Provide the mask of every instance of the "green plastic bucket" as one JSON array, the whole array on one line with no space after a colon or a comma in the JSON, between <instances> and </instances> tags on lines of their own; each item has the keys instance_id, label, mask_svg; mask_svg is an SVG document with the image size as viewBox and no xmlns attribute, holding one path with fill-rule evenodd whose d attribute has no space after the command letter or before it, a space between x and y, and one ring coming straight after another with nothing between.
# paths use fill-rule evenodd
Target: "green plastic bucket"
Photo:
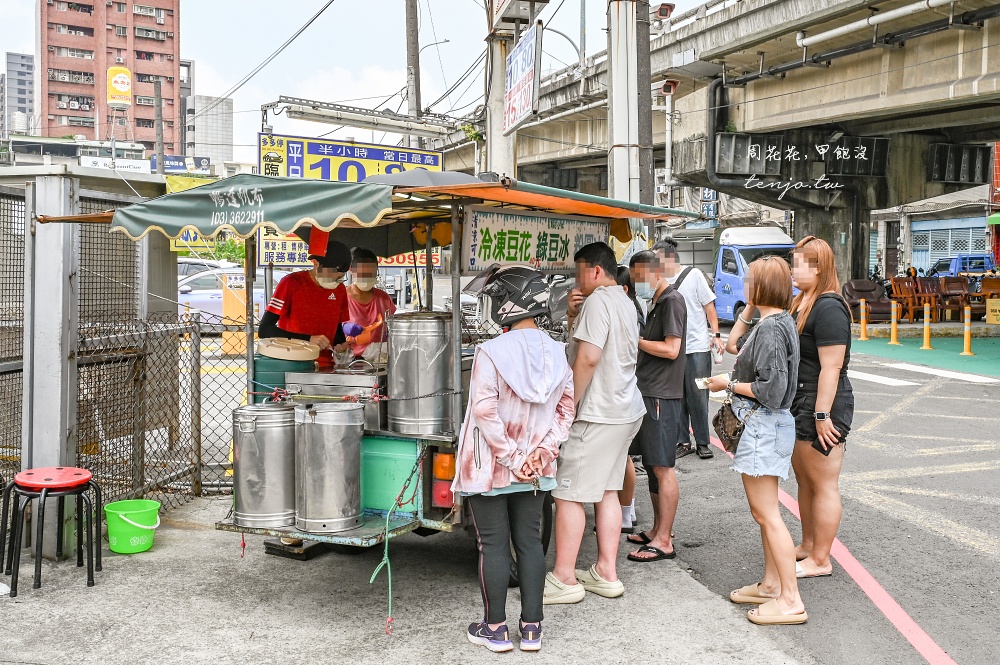
<instances>
[{"instance_id":1,"label":"green plastic bucket","mask_svg":"<svg viewBox=\"0 0 1000 665\"><path fill-rule=\"evenodd\" d=\"M160 524L159 516L160 502L140 499L118 501L105 505L110 550L115 553L124 554L138 553L148 550L152 547L155 530Z\"/></svg>"}]
</instances>

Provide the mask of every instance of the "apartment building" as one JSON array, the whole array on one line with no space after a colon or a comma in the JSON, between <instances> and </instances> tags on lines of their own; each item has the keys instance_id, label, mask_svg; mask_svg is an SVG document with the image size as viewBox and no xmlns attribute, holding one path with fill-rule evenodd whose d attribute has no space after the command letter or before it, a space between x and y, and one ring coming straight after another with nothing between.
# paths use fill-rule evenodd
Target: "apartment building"
<instances>
[{"instance_id":1,"label":"apartment building","mask_svg":"<svg viewBox=\"0 0 1000 665\"><path fill-rule=\"evenodd\" d=\"M26 132L33 129L34 111L34 56L27 54L6 52L5 67L0 74L4 80L0 94L0 130L0 135L13 131ZM14 127L12 121L14 114L23 114L22 119L27 122L27 127Z\"/></svg>"},{"instance_id":2,"label":"apartment building","mask_svg":"<svg viewBox=\"0 0 1000 665\"><path fill-rule=\"evenodd\" d=\"M165 153L172 154L182 149L180 133L181 114L179 46L180 0L142 0L138 1L92 0L86 3L55 0L40 0L36 92L36 113L39 118L38 133L43 136L83 135L92 140L108 139L113 133L116 139L139 142L151 150L155 148L155 121L154 82L160 79L163 108ZM107 69L120 61L133 72L133 104L126 117L113 116L107 105Z\"/></svg>"}]
</instances>

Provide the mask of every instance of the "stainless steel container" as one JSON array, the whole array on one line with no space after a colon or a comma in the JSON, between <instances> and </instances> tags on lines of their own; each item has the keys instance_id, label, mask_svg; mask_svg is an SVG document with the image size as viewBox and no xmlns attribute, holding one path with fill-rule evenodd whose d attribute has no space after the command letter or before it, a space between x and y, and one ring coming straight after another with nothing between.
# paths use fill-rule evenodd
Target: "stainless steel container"
<instances>
[{"instance_id":1,"label":"stainless steel container","mask_svg":"<svg viewBox=\"0 0 1000 665\"><path fill-rule=\"evenodd\" d=\"M441 434L453 431L452 408L453 374L454 355L450 313L420 312L393 316L389 319L388 334L389 339L388 368L388 425L390 431L412 435Z\"/></svg>"},{"instance_id":2,"label":"stainless steel container","mask_svg":"<svg viewBox=\"0 0 1000 665\"><path fill-rule=\"evenodd\" d=\"M384 431L387 425L387 401L369 401L373 393L386 394L387 373L384 369L378 370L363 362L358 362L349 369L325 369L315 372L286 372L285 377L285 386L295 402L306 404L329 402L341 402L343 397L356 397L364 402L365 429L373 431Z\"/></svg>"},{"instance_id":3,"label":"stainless steel container","mask_svg":"<svg viewBox=\"0 0 1000 665\"><path fill-rule=\"evenodd\" d=\"M361 480L361 442L364 430L364 410L362 405L353 403L322 403L309 406L300 405L295 408L296 479L295 505L296 509L295 524L299 530L312 533L334 533L351 529L361 525L362 519L360 484Z\"/></svg>"},{"instance_id":4,"label":"stainless steel container","mask_svg":"<svg viewBox=\"0 0 1000 665\"><path fill-rule=\"evenodd\" d=\"M293 526L295 522L295 422L294 405L285 403L264 403L239 407L233 411L234 523L240 526L277 528Z\"/></svg>"}]
</instances>

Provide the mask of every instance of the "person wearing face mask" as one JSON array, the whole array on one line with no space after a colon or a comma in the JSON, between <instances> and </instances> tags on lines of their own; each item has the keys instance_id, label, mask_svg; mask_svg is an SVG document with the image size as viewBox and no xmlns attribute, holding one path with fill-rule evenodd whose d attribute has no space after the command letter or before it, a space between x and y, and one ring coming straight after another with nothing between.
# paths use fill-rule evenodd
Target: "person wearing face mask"
<instances>
[{"instance_id":1,"label":"person wearing face mask","mask_svg":"<svg viewBox=\"0 0 1000 665\"><path fill-rule=\"evenodd\" d=\"M356 356L361 356L370 344L387 341L384 319L396 312L395 305L388 293L376 287L378 271L378 260L374 252L364 248L354 248L351 266L352 282L347 288L349 320L364 327L366 331L356 338L348 338L347 342L352 344L352 350Z\"/></svg>"},{"instance_id":2,"label":"person wearing face mask","mask_svg":"<svg viewBox=\"0 0 1000 665\"><path fill-rule=\"evenodd\" d=\"M341 325L349 319L348 294L343 282L352 262L350 249L344 244L330 240L328 232L312 229L309 248L313 269L290 274L279 282L258 327L258 333L261 338L280 337L308 340L321 348L318 363L322 366L333 366L333 351L340 351L346 348L346 338Z\"/></svg>"}]
</instances>

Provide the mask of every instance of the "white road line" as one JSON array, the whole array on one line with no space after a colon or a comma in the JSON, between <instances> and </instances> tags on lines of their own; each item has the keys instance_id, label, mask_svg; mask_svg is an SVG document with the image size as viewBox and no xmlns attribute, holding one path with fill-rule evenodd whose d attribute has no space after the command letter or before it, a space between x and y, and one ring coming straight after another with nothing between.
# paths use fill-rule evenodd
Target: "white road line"
<instances>
[{"instance_id":1,"label":"white road line","mask_svg":"<svg viewBox=\"0 0 1000 665\"><path fill-rule=\"evenodd\" d=\"M848 374L849 378L876 383L888 386L910 386L921 385L915 382L901 380L853 370L848 370Z\"/></svg>"},{"instance_id":2,"label":"white road line","mask_svg":"<svg viewBox=\"0 0 1000 665\"><path fill-rule=\"evenodd\" d=\"M884 366L902 370L915 372L970 382L972 383L991 384L1000 383L1000 379L971 374L956 372L930 367L909 364L907 363L891 363Z\"/></svg>"}]
</instances>

